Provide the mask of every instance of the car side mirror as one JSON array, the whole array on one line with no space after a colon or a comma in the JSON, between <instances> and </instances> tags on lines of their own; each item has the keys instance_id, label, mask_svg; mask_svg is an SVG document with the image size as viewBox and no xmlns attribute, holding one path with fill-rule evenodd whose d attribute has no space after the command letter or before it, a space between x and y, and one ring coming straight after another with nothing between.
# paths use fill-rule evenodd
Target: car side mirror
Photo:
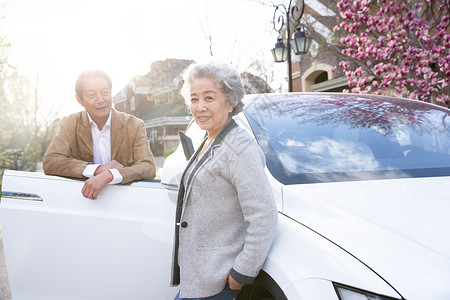
<instances>
[{"instance_id":1,"label":"car side mirror","mask_svg":"<svg viewBox=\"0 0 450 300\"><path fill-rule=\"evenodd\" d=\"M189 160L194 153L194 149L192 141L192 139L182 132L180 130L179 135L179 137L181 144L182 145L184 154L186 158L186 160Z\"/></svg>"}]
</instances>

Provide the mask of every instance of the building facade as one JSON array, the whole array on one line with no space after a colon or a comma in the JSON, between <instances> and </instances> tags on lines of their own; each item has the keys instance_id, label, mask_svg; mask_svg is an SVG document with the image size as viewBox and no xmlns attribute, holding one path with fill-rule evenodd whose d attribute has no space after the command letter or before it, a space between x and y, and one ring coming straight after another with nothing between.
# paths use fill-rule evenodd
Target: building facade
<instances>
[{"instance_id":1,"label":"building facade","mask_svg":"<svg viewBox=\"0 0 450 300\"><path fill-rule=\"evenodd\" d=\"M155 156L161 156L166 152L175 149L178 144L178 131L184 131L191 119L183 98L179 92L182 82L182 77L184 72L189 65L193 63L193 60L167 59L163 61L157 61L151 64L150 72L143 76L135 76L118 94L114 96L113 101L116 109L133 115L144 120L148 138L152 151Z\"/></svg>"}]
</instances>

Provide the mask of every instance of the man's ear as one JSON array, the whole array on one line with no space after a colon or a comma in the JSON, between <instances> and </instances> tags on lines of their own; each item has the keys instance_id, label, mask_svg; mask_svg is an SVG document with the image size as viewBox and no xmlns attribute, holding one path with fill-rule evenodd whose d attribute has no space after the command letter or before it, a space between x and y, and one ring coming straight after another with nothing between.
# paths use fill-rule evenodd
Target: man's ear
<instances>
[{"instance_id":1,"label":"man's ear","mask_svg":"<svg viewBox=\"0 0 450 300\"><path fill-rule=\"evenodd\" d=\"M84 107L83 102L78 96L79 95L75 95L76 98L79 104Z\"/></svg>"}]
</instances>

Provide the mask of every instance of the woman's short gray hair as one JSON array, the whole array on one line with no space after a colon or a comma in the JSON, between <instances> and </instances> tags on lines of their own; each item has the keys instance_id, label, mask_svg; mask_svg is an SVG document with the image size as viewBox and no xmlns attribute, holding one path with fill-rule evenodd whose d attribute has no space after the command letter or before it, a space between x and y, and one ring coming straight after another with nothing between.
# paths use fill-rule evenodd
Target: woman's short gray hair
<instances>
[{"instance_id":1,"label":"woman's short gray hair","mask_svg":"<svg viewBox=\"0 0 450 300\"><path fill-rule=\"evenodd\" d=\"M202 78L208 78L214 80L216 80L219 85L220 90L224 93L226 99L233 107L232 116L236 115L243 110L244 105L242 101L244 94L244 89L238 72L234 69L226 64L211 62L203 64L196 63L189 66L185 73L183 86L181 89L181 93L184 98L187 105L190 106L190 88L195 79Z\"/></svg>"}]
</instances>

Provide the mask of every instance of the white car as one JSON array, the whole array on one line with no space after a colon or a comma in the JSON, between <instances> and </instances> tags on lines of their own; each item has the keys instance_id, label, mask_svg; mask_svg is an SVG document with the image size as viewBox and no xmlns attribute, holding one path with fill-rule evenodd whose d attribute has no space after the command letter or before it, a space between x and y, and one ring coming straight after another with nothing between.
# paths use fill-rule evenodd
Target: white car
<instances>
[{"instance_id":1,"label":"white car","mask_svg":"<svg viewBox=\"0 0 450 300\"><path fill-rule=\"evenodd\" d=\"M270 94L245 96L245 111L236 117L236 121L254 135L266 156L268 174L279 211L278 231L262 271L253 285L246 288L237 299L333 299L348 300L371 299L450 300L450 109L417 101L379 96L321 93L317 94ZM165 162L161 180L143 181L124 186L108 186L95 201L84 198L80 192L83 182L39 173L6 171L3 178L0 218L6 261L13 300L36 299L172 299L179 289L169 286L177 186L188 157L205 135L194 122L181 137L180 146Z\"/></svg>"}]
</instances>

